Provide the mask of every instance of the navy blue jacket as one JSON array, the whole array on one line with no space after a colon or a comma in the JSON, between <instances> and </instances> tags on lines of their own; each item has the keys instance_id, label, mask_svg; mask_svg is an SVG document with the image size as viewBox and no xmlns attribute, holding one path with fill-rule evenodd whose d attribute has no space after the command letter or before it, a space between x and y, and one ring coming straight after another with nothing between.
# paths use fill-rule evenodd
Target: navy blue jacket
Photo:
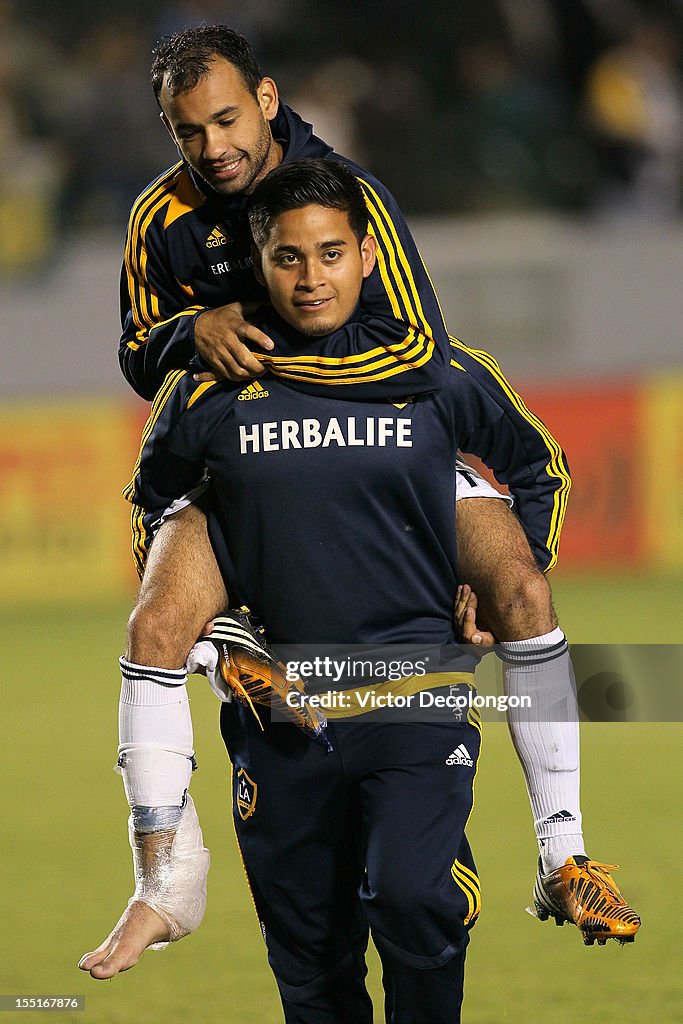
<instances>
[{"instance_id":1,"label":"navy blue jacket","mask_svg":"<svg viewBox=\"0 0 683 1024\"><path fill-rule=\"evenodd\" d=\"M154 528L166 506L199 483L208 468L213 498L209 521L213 544L232 600L244 602L267 623L272 641L283 643L451 643L453 597L458 579L455 522L456 477L453 466L458 448L481 457L511 489L520 518L540 564L548 566L556 549L568 484L561 451L496 368L482 362L482 355L453 341L448 381L440 393L401 403L337 400L295 391L270 374L248 384L197 384L186 371L171 372L156 398L144 435L140 457L126 495L132 503L137 562L142 566Z\"/></svg>"},{"instance_id":2,"label":"navy blue jacket","mask_svg":"<svg viewBox=\"0 0 683 1024\"><path fill-rule=\"evenodd\" d=\"M221 197L197 176L183 161L157 178L135 202L130 216L121 281L122 335L118 352L122 369L131 386L143 397L152 400L169 370L189 367L197 357L194 341L194 322L201 311L234 302L266 298L252 271L251 246L245 197ZM310 157L334 159L347 165L360 180L368 205L369 229L379 243L377 265L363 286L358 319L307 347L305 369L298 370L298 358L279 364L277 347L273 359L257 354L282 380L309 393L339 397L389 399L438 391L448 376L449 341L437 299L414 242L395 200L379 181L313 135L311 126L282 103L272 125L273 135L283 146L285 162ZM348 356L358 373L348 375ZM277 346L278 335L270 331Z\"/></svg>"}]
</instances>

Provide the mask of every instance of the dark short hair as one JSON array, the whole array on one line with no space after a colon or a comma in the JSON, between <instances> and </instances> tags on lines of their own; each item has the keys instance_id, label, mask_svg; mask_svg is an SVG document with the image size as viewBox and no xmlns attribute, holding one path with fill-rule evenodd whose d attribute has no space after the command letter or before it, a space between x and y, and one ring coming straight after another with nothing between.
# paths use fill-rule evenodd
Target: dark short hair
<instances>
[{"instance_id":1,"label":"dark short hair","mask_svg":"<svg viewBox=\"0 0 683 1024\"><path fill-rule=\"evenodd\" d=\"M262 77L260 69L250 44L243 36L224 25L214 25L185 29L162 39L154 49L151 76L153 90L158 102L164 79L172 96L195 88L201 79L209 73L211 63L217 58L223 58L238 70L248 90L254 95Z\"/></svg>"},{"instance_id":2,"label":"dark short hair","mask_svg":"<svg viewBox=\"0 0 683 1024\"><path fill-rule=\"evenodd\" d=\"M270 172L256 187L249 201L248 214L253 240L259 250L265 246L272 220L282 213L312 205L339 210L347 213L351 229L360 243L367 233L368 223L368 214L362 189L357 179L346 166L334 160L322 159L303 159L280 165Z\"/></svg>"}]
</instances>

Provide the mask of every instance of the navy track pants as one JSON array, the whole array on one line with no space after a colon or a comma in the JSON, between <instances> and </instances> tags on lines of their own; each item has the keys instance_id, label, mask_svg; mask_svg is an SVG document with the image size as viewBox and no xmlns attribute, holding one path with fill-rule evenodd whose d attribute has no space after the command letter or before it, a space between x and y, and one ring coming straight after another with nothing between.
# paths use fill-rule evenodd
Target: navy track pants
<instances>
[{"instance_id":1,"label":"navy track pants","mask_svg":"<svg viewBox=\"0 0 683 1024\"><path fill-rule=\"evenodd\" d=\"M387 1024L456 1024L460 1021L466 944L480 907L479 884L464 829L472 807L472 789L480 743L480 728L467 722L391 724L358 720L329 723L332 753L287 723L274 723L261 732L250 710L236 703L222 705L221 729L233 766L233 812L241 851L288 1024L371 1024L373 1010L365 986L365 955L370 930L382 961Z\"/></svg>"}]
</instances>

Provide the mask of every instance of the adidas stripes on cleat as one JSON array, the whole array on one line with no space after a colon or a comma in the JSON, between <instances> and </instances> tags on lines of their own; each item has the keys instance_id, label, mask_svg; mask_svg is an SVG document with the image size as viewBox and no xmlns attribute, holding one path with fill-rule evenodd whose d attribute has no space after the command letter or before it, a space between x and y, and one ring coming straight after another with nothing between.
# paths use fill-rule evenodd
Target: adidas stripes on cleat
<instances>
[{"instance_id":1,"label":"adidas stripes on cleat","mask_svg":"<svg viewBox=\"0 0 683 1024\"><path fill-rule=\"evenodd\" d=\"M299 679L289 679L283 665L276 660L266 645L263 627L255 628L246 609L228 610L224 615L215 617L211 633L200 639L212 641L218 652L218 670L225 684L240 701L251 709L263 729L255 704L266 706L276 711L281 720L290 722L321 741L331 750L326 731L326 720L320 711L305 699L303 682Z\"/></svg>"},{"instance_id":2,"label":"adidas stripes on cleat","mask_svg":"<svg viewBox=\"0 0 683 1024\"><path fill-rule=\"evenodd\" d=\"M639 917L626 903L610 874L617 866L600 863L583 856L578 855L568 858L564 865L546 875L542 874L540 860L533 895L534 907L528 911L543 921L553 917L557 925L563 925L567 921L576 925L582 933L584 943L591 946L597 939L598 945L604 945L610 937L622 943L633 941L641 923Z\"/></svg>"}]
</instances>

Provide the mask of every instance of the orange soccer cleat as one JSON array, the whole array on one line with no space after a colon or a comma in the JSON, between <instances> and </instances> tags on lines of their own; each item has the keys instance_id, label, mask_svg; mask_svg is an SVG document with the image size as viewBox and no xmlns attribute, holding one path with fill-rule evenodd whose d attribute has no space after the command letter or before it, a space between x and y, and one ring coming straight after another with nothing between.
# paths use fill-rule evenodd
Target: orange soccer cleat
<instances>
[{"instance_id":1,"label":"orange soccer cleat","mask_svg":"<svg viewBox=\"0 0 683 1024\"><path fill-rule=\"evenodd\" d=\"M302 682L297 676L290 676L285 668L273 655L266 643L263 628L254 625L246 608L229 610L214 619L212 632L201 639L212 641L218 652L218 670L228 690L253 712L261 728L262 723L255 705L269 707L284 721L290 722L331 748L327 736L325 719L318 707L310 703Z\"/></svg>"},{"instance_id":2,"label":"orange soccer cleat","mask_svg":"<svg viewBox=\"0 0 683 1024\"><path fill-rule=\"evenodd\" d=\"M533 893L534 907L528 911L543 921L552 916L558 926L568 921L576 925L582 934L584 943L591 946L596 940L600 946L612 937L622 943L633 941L641 923L640 918L627 904L609 872L616 869L618 865L608 865L577 855L568 858L564 865L546 875L542 874L540 862Z\"/></svg>"}]
</instances>

